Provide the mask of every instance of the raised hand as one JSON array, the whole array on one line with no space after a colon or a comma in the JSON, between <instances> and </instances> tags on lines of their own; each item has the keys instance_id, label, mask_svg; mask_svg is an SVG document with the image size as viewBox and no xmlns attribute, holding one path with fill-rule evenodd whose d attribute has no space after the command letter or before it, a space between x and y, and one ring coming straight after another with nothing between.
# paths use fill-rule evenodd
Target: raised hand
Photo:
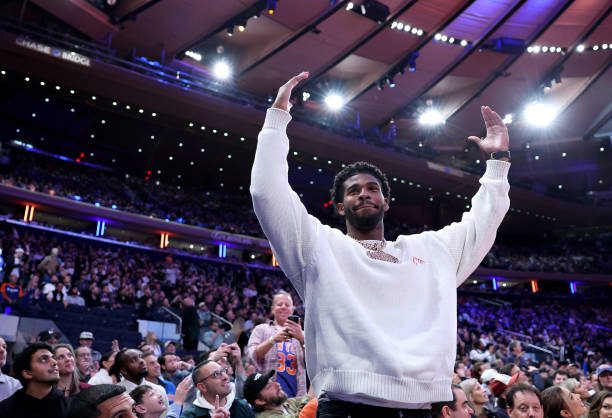
<instances>
[{"instance_id":1,"label":"raised hand","mask_svg":"<svg viewBox=\"0 0 612 418\"><path fill-rule=\"evenodd\" d=\"M488 106L482 106L481 111L485 124L487 133L485 138L480 138L476 136L469 136L468 139L476 143L481 150L488 154L498 151L507 151L509 148L509 141L508 130L500 116Z\"/></svg>"},{"instance_id":2,"label":"raised hand","mask_svg":"<svg viewBox=\"0 0 612 418\"><path fill-rule=\"evenodd\" d=\"M174 403L181 405L183 404L190 390L193 386L193 382L191 374L190 374L181 381L176 388L176 391L174 397Z\"/></svg>"},{"instance_id":3,"label":"raised hand","mask_svg":"<svg viewBox=\"0 0 612 418\"><path fill-rule=\"evenodd\" d=\"M299 84L304 79L308 78L309 74L308 72L304 71L288 80L284 85L279 88L276 99L272 106L272 107L284 110L289 112L292 106L290 99L293 88Z\"/></svg>"},{"instance_id":4,"label":"raised hand","mask_svg":"<svg viewBox=\"0 0 612 418\"><path fill-rule=\"evenodd\" d=\"M214 408L215 408L211 415L211 418L228 418L230 417L230 413L223 409L220 405L219 395L216 395L215 400Z\"/></svg>"},{"instance_id":5,"label":"raised hand","mask_svg":"<svg viewBox=\"0 0 612 418\"><path fill-rule=\"evenodd\" d=\"M228 344L229 351L230 350L228 354L229 356L232 360L233 364L237 364L237 363L241 362L241 352L240 348L237 343L233 343L229 345Z\"/></svg>"}]
</instances>

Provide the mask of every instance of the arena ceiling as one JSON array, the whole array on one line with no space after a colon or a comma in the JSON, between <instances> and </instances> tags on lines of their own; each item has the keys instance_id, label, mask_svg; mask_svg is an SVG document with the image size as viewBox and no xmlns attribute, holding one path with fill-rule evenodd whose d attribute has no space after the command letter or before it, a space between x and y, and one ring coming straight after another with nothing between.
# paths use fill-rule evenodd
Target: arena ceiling
<instances>
[{"instance_id":1,"label":"arena ceiling","mask_svg":"<svg viewBox=\"0 0 612 418\"><path fill-rule=\"evenodd\" d=\"M513 121L509 125L513 163L511 178L519 204L523 211L539 199L534 210L542 216L563 217L563 209L577 221L581 212L591 211L590 219L609 226L611 211L592 206L612 199L612 75L612 33L611 2L599 0L392 0L373 1L287 0L119 0L113 5L105 0L7 0L0 2L2 16L40 25L55 20L125 60L146 56L147 61L210 80L211 94L194 102L191 94L152 77L134 76L127 70L100 69L90 75L70 63L46 61L28 66L35 54L4 45L2 57L14 68L80 86L103 96L159 109L164 125L187 128L185 136L197 134L183 125L192 120L253 137L261 120L263 107L289 76L308 69L311 78L295 93L293 136L300 140L294 146L315 170L300 180L308 188L310 179L318 175L317 160L328 171L324 161L340 162L368 158L383 164L391 176L429 183L437 194L467 195L473 189L474 173L482 172L485 158L465 140L467 135L484 135L479 109L485 103ZM527 105L536 101L548 105L555 118L547 127L535 127L528 122ZM88 107L121 119L121 129L136 138L143 125L137 117L127 117L88 99ZM156 153L147 166L170 166L169 161L161 162L177 147L176 134L171 141L151 147L147 142L132 145ZM235 184L247 185L252 147L246 152L233 151ZM221 60L230 65L233 74L227 81L215 81L213 68ZM331 112L324 103L327 94L337 92L346 103L340 111ZM435 108L444 124L424 127L419 121L424 113ZM128 144L116 131L105 140L110 152ZM218 161L237 145L217 141L214 146ZM439 174L434 180L424 167L433 161ZM181 161L186 164L199 148L196 144ZM83 137L92 131L92 126L82 126ZM536 122L544 122L546 114L535 114ZM87 119L77 125L95 123Z\"/></svg>"}]
</instances>

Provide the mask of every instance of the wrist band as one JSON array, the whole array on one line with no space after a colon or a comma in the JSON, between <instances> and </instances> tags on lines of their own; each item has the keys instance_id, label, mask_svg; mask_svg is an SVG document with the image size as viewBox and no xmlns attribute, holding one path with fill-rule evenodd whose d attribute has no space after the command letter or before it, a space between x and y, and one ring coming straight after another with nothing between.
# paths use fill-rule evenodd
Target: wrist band
<instances>
[{"instance_id":1,"label":"wrist band","mask_svg":"<svg viewBox=\"0 0 612 418\"><path fill-rule=\"evenodd\" d=\"M490 154L490 158L493 159L498 160L502 158L506 158L510 159L511 157L510 151L508 150L504 151L499 151L493 152Z\"/></svg>"}]
</instances>

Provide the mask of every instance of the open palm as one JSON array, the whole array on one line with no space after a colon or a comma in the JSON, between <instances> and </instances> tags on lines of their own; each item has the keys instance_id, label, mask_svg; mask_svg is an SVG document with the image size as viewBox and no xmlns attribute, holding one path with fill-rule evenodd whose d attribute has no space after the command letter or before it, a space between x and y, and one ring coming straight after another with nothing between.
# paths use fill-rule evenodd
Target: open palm
<instances>
[{"instance_id":1,"label":"open palm","mask_svg":"<svg viewBox=\"0 0 612 418\"><path fill-rule=\"evenodd\" d=\"M481 111L486 127L486 136L484 139L476 136L469 136L468 139L476 143L480 149L488 154L498 151L505 151L509 149L509 139L507 127L500 116L488 106L482 106Z\"/></svg>"},{"instance_id":2,"label":"open palm","mask_svg":"<svg viewBox=\"0 0 612 418\"><path fill-rule=\"evenodd\" d=\"M293 88L299 84L304 79L308 78L309 74L308 72L303 72L288 80L284 85L279 88L276 99L272 106L274 108L283 109L281 110L290 111L292 104L290 103L290 99Z\"/></svg>"}]
</instances>

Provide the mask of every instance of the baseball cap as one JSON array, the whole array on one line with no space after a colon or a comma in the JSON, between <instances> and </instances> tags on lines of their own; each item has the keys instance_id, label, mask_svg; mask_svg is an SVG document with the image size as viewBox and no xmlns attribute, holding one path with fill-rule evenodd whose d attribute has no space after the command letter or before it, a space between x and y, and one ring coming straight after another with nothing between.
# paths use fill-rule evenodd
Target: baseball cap
<instances>
[{"instance_id":1,"label":"baseball cap","mask_svg":"<svg viewBox=\"0 0 612 418\"><path fill-rule=\"evenodd\" d=\"M56 331L52 329L48 329L50 330L45 330L40 332L38 335L38 340L42 342L46 342L53 338L58 339L60 336L59 332Z\"/></svg>"},{"instance_id":2,"label":"baseball cap","mask_svg":"<svg viewBox=\"0 0 612 418\"><path fill-rule=\"evenodd\" d=\"M176 342L172 340L169 340L164 343L164 348L166 348L170 345L174 345L176 348Z\"/></svg>"},{"instance_id":3,"label":"baseball cap","mask_svg":"<svg viewBox=\"0 0 612 418\"><path fill-rule=\"evenodd\" d=\"M606 373L604 372L612 373L612 365L608 364L603 364L596 368L596 376L599 378L601 374Z\"/></svg>"},{"instance_id":4,"label":"baseball cap","mask_svg":"<svg viewBox=\"0 0 612 418\"><path fill-rule=\"evenodd\" d=\"M510 376L503 374L498 374L494 377L493 377L488 386L491 392L494 396L498 397L509 387L515 384L520 375L520 372Z\"/></svg>"},{"instance_id":5,"label":"baseball cap","mask_svg":"<svg viewBox=\"0 0 612 418\"><path fill-rule=\"evenodd\" d=\"M244 384L244 398L253 406L255 401L259 395L260 391L266 386L268 382L275 374L275 370L272 370L267 373L263 374L259 373L254 373L249 376L246 380Z\"/></svg>"},{"instance_id":6,"label":"baseball cap","mask_svg":"<svg viewBox=\"0 0 612 418\"><path fill-rule=\"evenodd\" d=\"M80 332L79 339L85 339L94 340L94 337L92 332L86 331Z\"/></svg>"},{"instance_id":7,"label":"baseball cap","mask_svg":"<svg viewBox=\"0 0 612 418\"><path fill-rule=\"evenodd\" d=\"M498 374L497 370L493 369L487 369L482 373L480 378L482 383L487 383L494 378Z\"/></svg>"}]
</instances>

